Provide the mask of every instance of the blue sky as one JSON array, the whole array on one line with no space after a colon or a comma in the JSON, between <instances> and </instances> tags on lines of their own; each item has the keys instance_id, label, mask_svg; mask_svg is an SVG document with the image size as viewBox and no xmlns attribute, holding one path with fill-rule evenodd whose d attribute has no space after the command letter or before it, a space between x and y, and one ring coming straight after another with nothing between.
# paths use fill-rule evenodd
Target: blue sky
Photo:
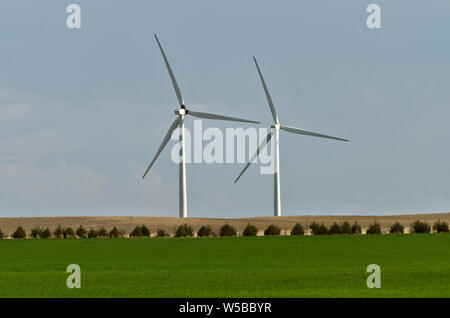
<instances>
[{"instance_id":1,"label":"blue sky","mask_svg":"<svg viewBox=\"0 0 450 318\"><path fill-rule=\"evenodd\" d=\"M0 3L0 216L117 215L178 216L178 168L170 159L170 146L153 167L149 179L142 180L141 175L152 158L174 117L177 100L152 33L157 33L171 63L186 103L210 112L260 120L263 128L271 124L271 115L251 57L257 56L280 118L285 124L348 138L351 142L345 143L280 133L282 214L380 214L448 211L450 206L449 126L450 114L450 44L445 37L450 25L450 3L446 1L238 1L74 1L41 1L7 0ZM232 184L244 164L189 164L187 176L189 217L234 217L273 215L273 176L259 174L258 166L252 166L237 184ZM66 27L66 5L78 3L82 11L82 29L72 31ZM366 7L370 2L381 5L381 29L371 30L366 27ZM233 124L204 121L203 127L238 127ZM187 128L192 128L193 121L186 121Z\"/></svg>"}]
</instances>

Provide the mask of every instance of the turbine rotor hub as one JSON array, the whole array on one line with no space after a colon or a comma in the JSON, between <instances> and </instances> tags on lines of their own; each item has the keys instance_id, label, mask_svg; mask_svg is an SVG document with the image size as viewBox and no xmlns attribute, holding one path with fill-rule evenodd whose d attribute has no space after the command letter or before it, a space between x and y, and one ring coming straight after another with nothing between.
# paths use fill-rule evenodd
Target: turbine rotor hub
<instances>
[{"instance_id":1,"label":"turbine rotor hub","mask_svg":"<svg viewBox=\"0 0 450 318\"><path fill-rule=\"evenodd\" d=\"M177 110L175 110L175 114L178 115L186 115L188 113L188 109L187 111L186 108L183 107Z\"/></svg>"}]
</instances>

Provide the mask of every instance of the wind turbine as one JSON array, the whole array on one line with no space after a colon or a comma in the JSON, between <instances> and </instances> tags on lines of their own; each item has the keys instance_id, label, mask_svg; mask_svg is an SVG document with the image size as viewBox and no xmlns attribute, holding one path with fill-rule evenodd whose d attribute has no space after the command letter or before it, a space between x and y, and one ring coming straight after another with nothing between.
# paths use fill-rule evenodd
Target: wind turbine
<instances>
[{"instance_id":1,"label":"wind turbine","mask_svg":"<svg viewBox=\"0 0 450 318\"><path fill-rule=\"evenodd\" d=\"M245 167L234 182L235 184L256 158L273 136L275 136L274 141L275 145L274 180L274 216L281 216L280 182L279 165L279 132L282 130L292 133L311 136L331 139L343 141L349 141L345 139L317 133L289 126L281 125L278 118L270 95L266 84L262 74L255 57L253 57L257 69L265 92L272 115L275 124L271 126L271 131L261 143L257 149L255 154L250 158Z\"/></svg>"},{"instance_id":2,"label":"wind turbine","mask_svg":"<svg viewBox=\"0 0 450 318\"><path fill-rule=\"evenodd\" d=\"M184 119L186 115L190 115L199 118L233 121L259 124L261 122L247 120L233 117L219 115L208 113L189 110L186 108L178 85L167 58L160 43L156 34L154 34L156 40L159 47L172 82L179 104L180 108L174 111L177 117L170 127L163 140L163 141L150 164L144 174L142 178L146 178L145 177L170 139L173 132L174 132L178 126L180 129L179 142L180 146L179 181L179 216L183 218L187 217L186 171L185 158L185 140Z\"/></svg>"}]
</instances>

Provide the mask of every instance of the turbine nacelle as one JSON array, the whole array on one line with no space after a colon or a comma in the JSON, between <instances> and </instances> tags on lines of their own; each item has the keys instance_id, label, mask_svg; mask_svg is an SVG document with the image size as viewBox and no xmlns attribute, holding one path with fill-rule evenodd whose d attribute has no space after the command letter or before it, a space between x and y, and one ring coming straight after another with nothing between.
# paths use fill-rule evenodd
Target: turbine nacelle
<instances>
[{"instance_id":1,"label":"turbine nacelle","mask_svg":"<svg viewBox=\"0 0 450 318\"><path fill-rule=\"evenodd\" d=\"M276 125L271 125L270 127L277 130L280 130L281 126L280 124L274 124Z\"/></svg>"},{"instance_id":2,"label":"turbine nacelle","mask_svg":"<svg viewBox=\"0 0 450 318\"><path fill-rule=\"evenodd\" d=\"M189 112L185 107L183 104L180 109L174 111L176 115L185 115L189 113Z\"/></svg>"}]
</instances>

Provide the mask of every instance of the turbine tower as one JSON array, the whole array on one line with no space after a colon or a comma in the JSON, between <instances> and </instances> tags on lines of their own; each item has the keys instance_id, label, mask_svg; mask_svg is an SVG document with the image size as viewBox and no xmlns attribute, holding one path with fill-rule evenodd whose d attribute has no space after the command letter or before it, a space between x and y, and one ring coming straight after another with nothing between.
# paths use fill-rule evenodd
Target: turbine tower
<instances>
[{"instance_id":1,"label":"turbine tower","mask_svg":"<svg viewBox=\"0 0 450 318\"><path fill-rule=\"evenodd\" d=\"M274 169L274 216L281 216L280 180L279 147L279 132L282 130L292 133L311 136L331 139L343 141L349 141L346 139L340 138L313 132L293 127L282 125L280 123L278 117L266 84L258 64L255 57L253 57L260 78L265 92L272 115L275 124L271 126L271 131L261 143L257 149L255 154L250 158L245 167L235 180L235 184L256 158L269 141L274 136L274 149L275 154Z\"/></svg>"},{"instance_id":2,"label":"turbine tower","mask_svg":"<svg viewBox=\"0 0 450 318\"><path fill-rule=\"evenodd\" d=\"M178 85L167 58L159 41L157 35L154 35L162 55L170 77L179 103L180 108L174 111L177 117L170 127L163 140L163 141L150 164L144 174L142 178L146 178L145 177L170 139L172 134L178 127L180 132L179 139L180 149L179 156L180 154L179 173L179 216L183 218L187 218L187 205L186 182L185 146L185 139L184 120L186 115L190 115L198 118L202 118L220 120L234 121L238 122L255 123L259 124L260 122L231 117L196 111L188 110L185 105Z\"/></svg>"}]
</instances>

